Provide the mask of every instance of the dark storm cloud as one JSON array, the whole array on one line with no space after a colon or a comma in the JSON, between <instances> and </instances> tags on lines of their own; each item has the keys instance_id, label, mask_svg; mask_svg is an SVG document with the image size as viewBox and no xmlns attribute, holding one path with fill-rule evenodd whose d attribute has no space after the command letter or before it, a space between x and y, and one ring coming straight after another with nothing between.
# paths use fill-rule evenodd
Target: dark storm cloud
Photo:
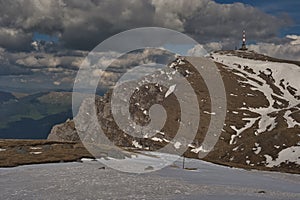
<instances>
[{"instance_id":1,"label":"dark storm cloud","mask_svg":"<svg viewBox=\"0 0 300 200\"><path fill-rule=\"evenodd\" d=\"M105 39L115 34L128 29L144 26L154 26L153 19L155 10L151 2L143 0L139 0L123 1L113 0L111 1L87 1L82 4L82 1L66 1L66 8L64 13L65 27L64 31L61 36L61 39L68 48L77 48L89 50Z\"/></svg>"},{"instance_id":2,"label":"dark storm cloud","mask_svg":"<svg viewBox=\"0 0 300 200\"><path fill-rule=\"evenodd\" d=\"M240 33L242 29L246 29L248 33L249 37L265 42L276 37L280 28L285 26L290 23L289 19L275 17L264 13L255 8L240 3L225 5L218 4L210 0L109 0L101 0L97 1L93 0L75 0L45 1L30 0L24 1L6 1L2 0L0 3L0 46L10 49L21 50L30 48L30 40L33 32L37 32L57 36L61 44L70 49L75 49L90 50L100 42L112 35L127 29L148 26L159 26L174 29L188 34L202 42L214 40L223 41L236 39L240 37Z\"/></svg>"},{"instance_id":3,"label":"dark storm cloud","mask_svg":"<svg viewBox=\"0 0 300 200\"><path fill-rule=\"evenodd\" d=\"M200 41L202 37L205 40L217 40L219 37L221 41L223 38L231 39L235 39L241 36L241 31L246 29L248 37L254 40L258 40L265 41L272 40L277 37L279 29L290 24L292 22L287 18L282 18L280 19L262 12L256 8L239 3L222 5L210 1L206 5L201 7L185 22L184 26L184 30L188 33L194 35L199 38Z\"/></svg>"},{"instance_id":4,"label":"dark storm cloud","mask_svg":"<svg viewBox=\"0 0 300 200\"><path fill-rule=\"evenodd\" d=\"M17 30L22 30L25 32L31 33L34 31L38 31L51 34L61 32L63 27L63 23L65 23L61 20L63 17L62 6L61 1L50 1L28 0L24 1L22 0L10 1L0 0L0 10L1 14L0 21L0 26L2 27L13 28Z\"/></svg>"},{"instance_id":5,"label":"dark storm cloud","mask_svg":"<svg viewBox=\"0 0 300 200\"><path fill-rule=\"evenodd\" d=\"M9 50L29 50L30 48L30 46L29 45L32 39L32 37L30 33L26 33L24 32L20 29L13 29L5 27L0 27L0 46Z\"/></svg>"}]
</instances>

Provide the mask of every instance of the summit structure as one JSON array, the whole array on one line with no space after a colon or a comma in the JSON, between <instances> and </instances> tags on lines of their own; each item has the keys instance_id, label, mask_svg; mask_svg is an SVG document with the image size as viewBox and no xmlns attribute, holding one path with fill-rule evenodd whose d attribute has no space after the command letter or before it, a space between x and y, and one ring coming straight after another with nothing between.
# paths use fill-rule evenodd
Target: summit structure
<instances>
[{"instance_id":1,"label":"summit structure","mask_svg":"<svg viewBox=\"0 0 300 200\"><path fill-rule=\"evenodd\" d=\"M244 29L242 39L242 48L241 46L240 50L244 50L244 51L248 50L247 46L246 45L246 33Z\"/></svg>"}]
</instances>

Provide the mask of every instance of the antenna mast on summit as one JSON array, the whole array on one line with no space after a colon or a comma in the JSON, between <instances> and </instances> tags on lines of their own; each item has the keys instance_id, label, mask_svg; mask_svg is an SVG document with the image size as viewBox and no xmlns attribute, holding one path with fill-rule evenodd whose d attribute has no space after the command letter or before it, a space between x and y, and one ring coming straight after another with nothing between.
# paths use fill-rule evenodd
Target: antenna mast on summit
<instances>
[{"instance_id":1,"label":"antenna mast on summit","mask_svg":"<svg viewBox=\"0 0 300 200\"><path fill-rule=\"evenodd\" d=\"M240 50L247 50L246 43L246 33L244 29L243 33L242 44L242 48L241 46Z\"/></svg>"}]
</instances>

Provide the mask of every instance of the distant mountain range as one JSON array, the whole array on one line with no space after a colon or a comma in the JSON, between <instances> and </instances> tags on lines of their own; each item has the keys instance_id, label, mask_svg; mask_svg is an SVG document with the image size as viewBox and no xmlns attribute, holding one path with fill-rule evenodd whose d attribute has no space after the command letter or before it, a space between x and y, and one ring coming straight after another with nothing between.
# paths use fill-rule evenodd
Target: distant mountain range
<instances>
[{"instance_id":1,"label":"distant mountain range","mask_svg":"<svg viewBox=\"0 0 300 200\"><path fill-rule=\"evenodd\" d=\"M16 98L13 94L6 92L0 91L0 102L1 104L10 100L15 100Z\"/></svg>"},{"instance_id":2,"label":"distant mountain range","mask_svg":"<svg viewBox=\"0 0 300 200\"><path fill-rule=\"evenodd\" d=\"M300 73L300 63L295 61L286 61L258 54L252 51L219 51L211 54L209 59L215 62L222 76L224 82L228 104L226 118L221 135L213 151L208 154L205 159L213 162L235 166L260 169L281 170L299 173L300 165L300 85L299 77ZM140 138L134 137L123 132L115 122L111 112L111 91L104 96L96 99L97 113L98 119L102 129L110 140L116 145L129 148L154 150L159 149L168 144L172 144L174 149L188 148L185 155L191 157L197 157L198 153L206 150L201 145L209 123L214 113L210 112L210 100L208 90L200 75L195 71L188 58L181 57L169 65L186 77L189 82L195 85L194 89L199 101L200 112L200 126L194 141L188 144L180 140L174 140L180 121L180 110L174 94L165 95L170 88L164 88L156 84L147 84L138 88L130 102L130 111L132 118L136 120L138 124L144 125L150 122L149 109L155 103L161 104L166 109L168 116L164 126L155 136ZM48 138L58 140L78 140L80 135L82 139L86 138L98 141L97 138L88 134L98 131L89 118L94 100L86 99L79 111L77 118L86 122L85 126L80 130L76 130L72 120L65 123L54 126ZM171 72L167 77L172 78Z\"/></svg>"},{"instance_id":3,"label":"distant mountain range","mask_svg":"<svg viewBox=\"0 0 300 200\"><path fill-rule=\"evenodd\" d=\"M5 139L43 139L47 138L52 126L58 123L64 122L68 118L72 117L72 92L46 92L34 94L26 95L20 95L19 97L7 92L0 92L0 108L1 112L0 119L0 138Z\"/></svg>"}]
</instances>

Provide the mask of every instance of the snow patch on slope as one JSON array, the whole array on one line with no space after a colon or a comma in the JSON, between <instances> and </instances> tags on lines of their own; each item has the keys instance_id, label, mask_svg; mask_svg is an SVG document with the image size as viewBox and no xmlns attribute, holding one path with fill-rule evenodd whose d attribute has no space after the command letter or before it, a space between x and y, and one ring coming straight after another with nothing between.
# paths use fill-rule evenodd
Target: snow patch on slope
<instances>
[{"instance_id":1,"label":"snow patch on slope","mask_svg":"<svg viewBox=\"0 0 300 200\"><path fill-rule=\"evenodd\" d=\"M204 148L203 147L202 145L199 147L191 150L191 152L198 153L201 151L202 152L208 152L210 151Z\"/></svg>"},{"instance_id":2,"label":"snow patch on slope","mask_svg":"<svg viewBox=\"0 0 300 200\"><path fill-rule=\"evenodd\" d=\"M292 113L289 109L285 114L284 117L288 125L288 128L294 128L295 126L299 126L300 128L300 123L299 123L290 116Z\"/></svg>"},{"instance_id":3,"label":"snow patch on slope","mask_svg":"<svg viewBox=\"0 0 300 200\"><path fill-rule=\"evenodd\" d=\"M278 157L274 161L271 156L267 155L264 155L266 159L267 167L271 167L278 166L282 163L287 163L285 162L294 163L300 165L300 158L299 160L300 154L300 146L294 146L287 148L278 153Z\"/></svg>"},{"instance_id":4,"label":"snow patch on slope","mask_svg":"<svg viewBox=\"0 0 300 200\"><path fill-rule=\"evenodd\" d=\"M141 146L137 141L133 140L132 143L133 146L137 148L141 148L140 149L142 148L142 144Z\"/></svg>"},{"instance_id":5,"label":"snow patch on slope","mask_svg":"<svg viewBox=\"0 0 300 200\"><path fill-rule=\"evenodd\" d=\"M170 94L174 92L176 85L175 83L174 85L170 86L168 90L165 94L165 98L167 98Z\"/></svg>"},{"instance_id":6,"label":"snow patch on slope","mask_svg":"<svg viewBox=\"0 0 300 200\"><path fill-rule=\"evenodd\" d=\"M251 127L258 119L258 128L255 133L257 135L267 131L271 131L277 127L276 118L270 114L283 110L273 107L278 101L274 97L288 101L288 105L286 108L287 112L285 116L289 128L299 125L296 121L289 117L290 113L288 110L297 106L300 102L300 101L296 96L300 95L300 80L299 82L300 67L293 64L273 62L242 58L232 55L224 55L216 53L212 56L214 61L221 63L229 67L237 75L243 78L241 82L249 85L253 91L259 91L263 93L268 102L268 106L258 108L246 106L246 102L240 110L248 110L259 115L261 117L250 119L252 118L242 119L250 121L244 127L239 129L234 126L230 127L237 133L231 137L230 144L234 144L234 139L244 131ZM270 84L259 75L263 74L273 80L273 84L278 88L280 88L280 94L276 94ZM288 87L293 88L294 95L287 89Z\"/></svg>"}]
</instances>

